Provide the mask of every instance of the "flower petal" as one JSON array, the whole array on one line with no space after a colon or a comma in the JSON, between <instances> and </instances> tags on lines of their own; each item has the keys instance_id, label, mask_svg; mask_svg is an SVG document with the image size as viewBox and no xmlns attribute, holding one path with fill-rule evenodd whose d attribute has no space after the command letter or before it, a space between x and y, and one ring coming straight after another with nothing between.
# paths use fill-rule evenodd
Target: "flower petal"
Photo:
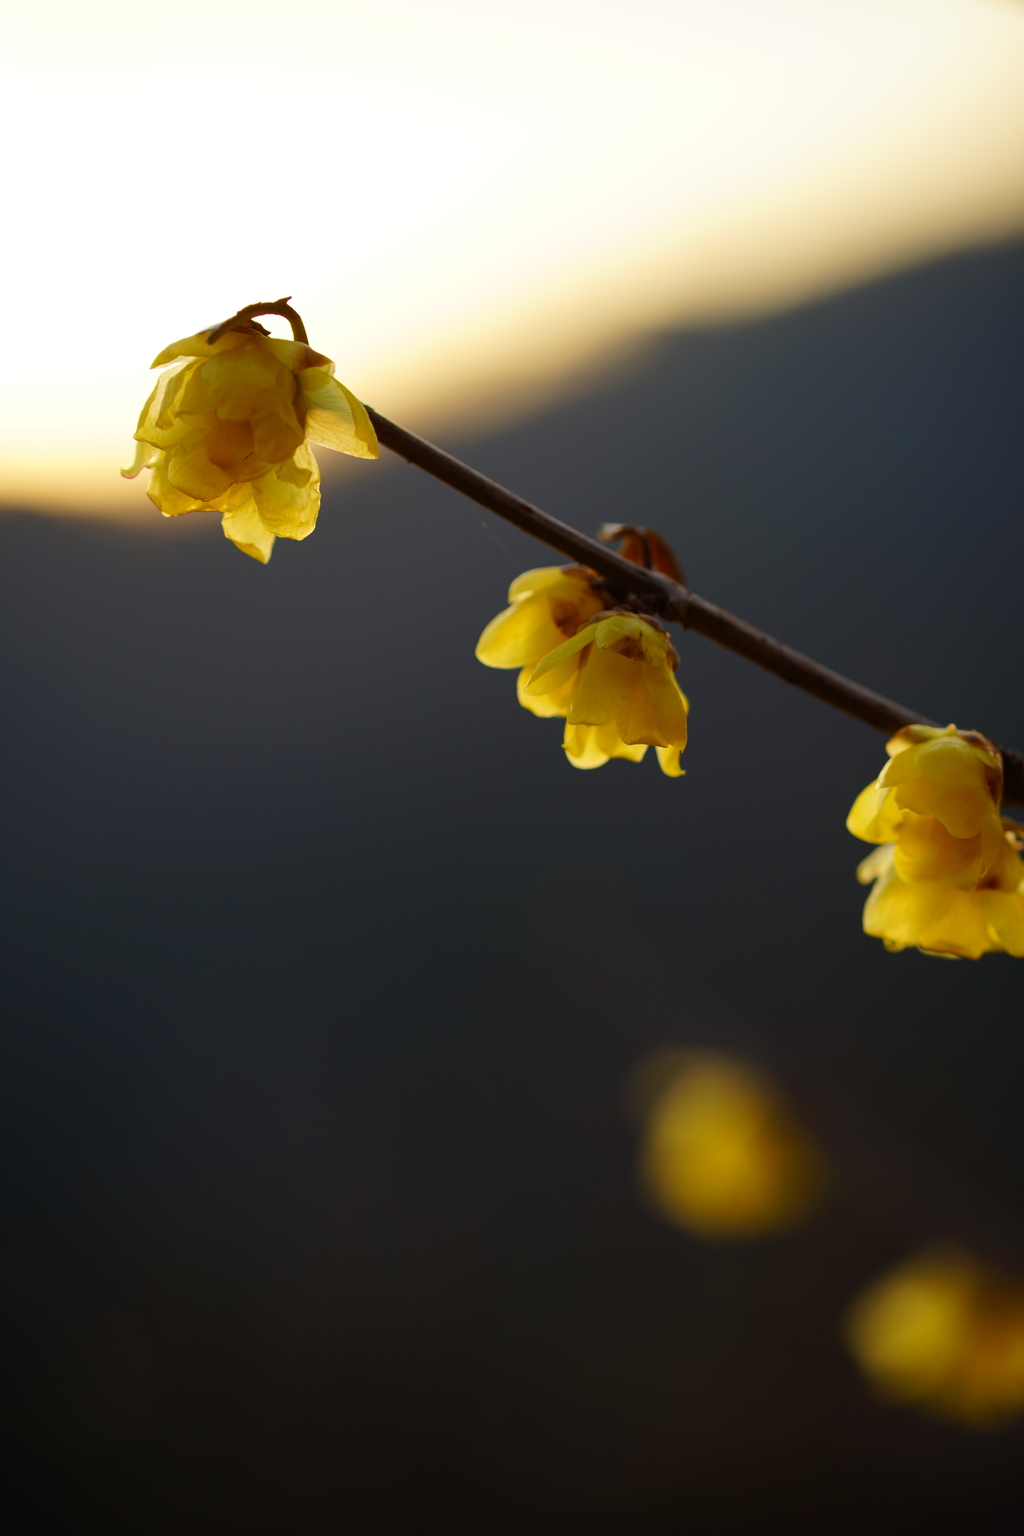
<instances>
[{"instance_id":1,"label":"flower petal","mask_svg":"<svg viewBox=\"0 0 1024 1536\"><path fill-rule=\"evenodd\" d=\"M579 679L573 693L568 718L572 724L600 725L613 722L625 703L636 680L638 664L610 650L599 650L595 645L582 665Z\"/></svg>"},{"instance_id":2,"label":"flower petal","mask_svg":"<svg viewBox=\"0 0 1024 1536\"><path fill-rule=\"evenodd\" d=\"M239 549L262 563L269 561L275 540L274 535L263 523L257 510L255 501L251 495L242 507L224 513L222 519L223 532Z\"/></svg>"},{"instance_id":3,"label":"flower petal","mask_svg":"<svg viewBox=\"0 0 1024 1536\"><path fill-rule=\"evenodd\" d=\"M580 629L575 636L567 640L543 657L536 665L531 676L531 682L536 681L548 671L574 655L594 639L594 624L587 624Z\"/></svg>"},{"instance_id":4,"label":"flower petal","mask_svg":"<svg viewBox=\"0 0 1024 1536\"><path fill-rule=\"evenodd\" d=\"M362 403L338 381L317 370L310 370L314 377L307 382L300 373L299 380L305 407L305 432L308 440L342 453L362 458L375 459L380 455L375 431Z\"/></svg>"},{"instance_id":5,"label":"flower petal","mask_svg":"<svg viewBox=\"0 0 1024 1536\"><path fill-rule=\"evenodd\" d=\"M229 331L211 347L207 339L213 327L207 330L185 338L171 344L158 354L150 366L153 368L160 367L180 357L195 358L193 357L208 358L233 349L248 340L252 334L236 330Z\"/></svg>"},{"instance_id":6,"label":"flower petal","mask_svg":"<svg viewBox=\"0 0 1024 1536\"><path fill-rule=\"evenodd\" d=\"M294 457L252 482L253 496L261 521L272 534L302 541L315 529L320 503L319 473L315 458L307 443L301 443Z\"/></svg>"},{"instance_id":7,"label":"flower petal","mask_svg":"<svg viewBox=\"0 0 1024 1536\"><path fill-rule=\"evenodd\" d=\"M644 666L644 672L653 712L659 730L665 741L681 750L685 749L688 737L687 712L687 701L675 681L674 675L667 666L658 667Z\"/></svg>"},{"instance_id":8,"label":"flower petal","mask_svg":"<svg viewBox=\"0 0 1024 1536\"><path fill-rule=\"evenodd\" d=\"M531 694L526 690L532 668L526 665L520 672L517 679L517 695L520 705L540 718L564 717L567 713L573 689L575 685L575 667L570 673L567 679L561 684L542 694ZM554 673L548 673L548 678L553 677Z\"/></svg>"},{"instance_id":9,"label":"flower petal","mask_svg":"<svg viewBox=\"0 0 1024 1536\"><path fill-rule=\"evenodd\" d=\"M672 777L684 776L685 772L680 765L680 749L674 746L666 747L659 747L655 749L662 772L667 776Z\"/></svg>"}]
</instances>

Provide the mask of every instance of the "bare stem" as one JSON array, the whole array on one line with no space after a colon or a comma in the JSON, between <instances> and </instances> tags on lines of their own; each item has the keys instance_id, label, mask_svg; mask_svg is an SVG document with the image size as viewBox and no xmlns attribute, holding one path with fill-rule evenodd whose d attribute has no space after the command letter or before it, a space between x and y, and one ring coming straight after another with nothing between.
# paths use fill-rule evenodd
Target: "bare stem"
<instances>
[{"instance_id":1,"label":"bare stem","mask_svg":"<svg viewBox=\"0 0 1024 1536\"><path fill-rule=\"evenodd\" d=\"M409 432L367 407L379 441L398 455L563 554L597 572L617 595L639 594L648 599L658 615L705 636L838 709L889 735L909 724L935 725L932 721L845 678L740 620L657 571L644 569L536 507L430 443ZM1024 755L1000 746L1004 762L1006 802L1024 805Z\"/></svg>"}]
</instances>

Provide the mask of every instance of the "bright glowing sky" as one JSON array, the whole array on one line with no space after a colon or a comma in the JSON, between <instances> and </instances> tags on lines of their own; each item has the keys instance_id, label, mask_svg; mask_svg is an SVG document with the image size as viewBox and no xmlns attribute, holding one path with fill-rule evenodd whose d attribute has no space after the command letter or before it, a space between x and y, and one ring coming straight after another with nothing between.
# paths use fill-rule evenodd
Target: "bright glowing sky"
<instances>
[{"instance_id":1,"label":"bright glowing sky","mask_svg":"<svg viewBox=\"0 0 1024 1536\"><path fill-rule=\"evenodd\" d=\"M936 251L1024 227L1024 7L1013 0L630 0L305 0L300 7L262 0L55 0L6 21L0 83L7 231L2 260L7 364L0 374L0 499L40 504L147 510L142 483L117 480L149 381L147 363L164 344L257 299L293 293L316 346L333 356L348 386L409 425L435 429L543 397L565 373L651 325L773 306Z\"/></svg>"}]
</instances>

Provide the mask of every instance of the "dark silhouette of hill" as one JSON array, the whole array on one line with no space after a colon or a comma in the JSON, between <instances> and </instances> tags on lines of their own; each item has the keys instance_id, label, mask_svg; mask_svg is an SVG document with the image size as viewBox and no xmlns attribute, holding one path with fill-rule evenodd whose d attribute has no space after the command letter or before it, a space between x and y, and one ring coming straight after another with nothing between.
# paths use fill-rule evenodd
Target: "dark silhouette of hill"
<instances>
[{"instance_id":1,"label":"dark silhouette of hill","mask_svg":"<svg viewBox=\"0 0 1024 1536\"><path fill-rule=\"evenodd\" d=\"M924 1242L996 1232L1012 1249L1024 1191L1022 971L1002 956L971 966L887 954L861 934L847 806L881 764L882 739L694 637L682 637L680 678L693 703L686 779L665 781L652 762L576 774L562 758L558 728L517 708L513 677L479 667L472 646L517 571L553 557L413 470L361 467L326 502L315 537L259 568L193 517L145 533L15 514L0 519L0 672L2 820L5 1424L38 1512L125 1532L638 1532L1005 1530L1019 1501L1020 1428L976 1435L871 1402L841 1347L838 1318L860 1284ZM964 255L759 323L663 336L630 373L462 451L478 466L579 527L618 519L655 523L675 545L697 590L866 683L928 713L1024 746L1020 585L1024 559L1024 247ZM647 1050L684 1041L745 1043L790 1082L841 1167L831 1204L801 1232L761 1243L704 1247L657 1221L635 1192L625 1080Z\"/></svg>"}]
</instances>

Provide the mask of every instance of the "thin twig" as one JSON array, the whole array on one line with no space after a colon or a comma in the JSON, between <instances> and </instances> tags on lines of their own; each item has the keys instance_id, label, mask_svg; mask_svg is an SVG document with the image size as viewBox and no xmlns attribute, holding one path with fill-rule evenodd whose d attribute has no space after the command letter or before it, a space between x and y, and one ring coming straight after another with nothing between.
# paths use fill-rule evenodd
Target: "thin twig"
<instances>
[{"instance_id":1,"label":"thin twig","mask_svg":"<svg viewBox=\"0 0 1024 1536\"><path fill-rule=\"evenodd\" d=\"M367 407L379 441L398 455L563 554L599 573L614 593L643 595L662 618L674 621L739 654L796 687L875 728L890 734L909 724L935 725L933 721L845 678L751 626L661 574L630 563L604 545L547 514L430 443L409 432ZM1024 755L1001 746L1005 773L1005 801L1024 805Z\"/></svg>"},{"instance_id":2,"label":"thin twig","mask_svg":"<svg viewBox=\"0 0 1024 1536\"><path fill-rule=\"evenodd\" d=\"M274 315L287 319L291 327L295 341L308 345L308 338L303 321L297 312L290 305L290 295L278 300L265 302L260 301L244 307L231 317L210 330L206 341L211 345L230 330L262 315Z\"/></svg>"}]
</instances>

